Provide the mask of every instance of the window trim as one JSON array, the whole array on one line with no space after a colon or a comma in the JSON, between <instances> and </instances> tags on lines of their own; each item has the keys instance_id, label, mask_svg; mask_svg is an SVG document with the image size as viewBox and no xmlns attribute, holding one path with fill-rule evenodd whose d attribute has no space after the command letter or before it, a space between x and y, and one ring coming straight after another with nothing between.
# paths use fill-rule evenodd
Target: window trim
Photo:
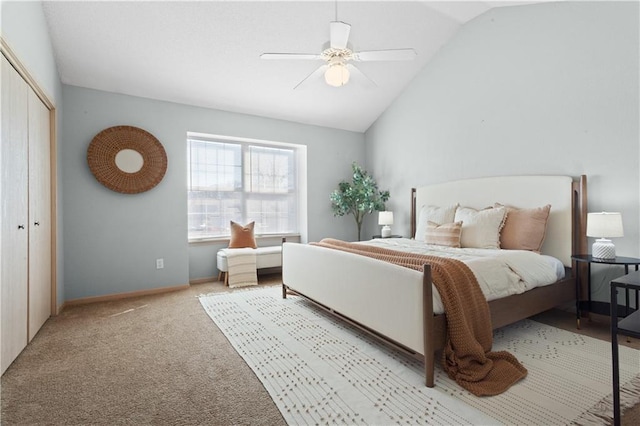
<instances>
[{"instance_id":1,"label":"window trim","mask_svg":"<svg viewBox=\"0 0 640 426\"><path fill-rule=\"evenodd\" d=\"M269 239L287 237L306 239L306 228L307 220L306 216L307 208L307 179L306 175L307 169L307 162L306 145L284 142L250 138L194 132L188 131L187 136L187 193L190 191L189 176L191 168L191 151L190 140L225 143L226 142L243 144L242 152L244 153L244 146L249 145L253 145L261 147L291 149L294 151L295 160L294 164L296 169L295 174L297 193L297 231L289 233L275 232L277 233L264 233L255 235L256 239ZM231 235L203 237L191 237L187 229L188 243L210 243L229 241ZM244 170L244 158L242 158L242 165ZM189 209L187 205L187 217L189 213ZM244 181L244 171L242 178Z\"/></svg>"}]
</instances>

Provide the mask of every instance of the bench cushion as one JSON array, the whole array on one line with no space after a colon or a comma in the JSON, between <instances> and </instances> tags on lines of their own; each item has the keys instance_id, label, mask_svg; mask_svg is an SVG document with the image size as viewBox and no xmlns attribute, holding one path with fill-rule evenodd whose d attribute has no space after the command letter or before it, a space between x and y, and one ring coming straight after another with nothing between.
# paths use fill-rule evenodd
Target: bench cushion
<instances>
[{"instance_id":1,"label":"bench cushion","mask_svg":"<svg viewBox=\"0 0 640 426\"><path fill-rule=\"evenodd\" d=\"M259 247L255 249L256 255L256 265L257 269L283 266L281 264L281 258L282 246L270 246L268 247ZM225 248L226 249L220 249L217 254L217 269L223 272L228 272L227 253L228 250L234 250Z\"/></svg>"}]
</instances>

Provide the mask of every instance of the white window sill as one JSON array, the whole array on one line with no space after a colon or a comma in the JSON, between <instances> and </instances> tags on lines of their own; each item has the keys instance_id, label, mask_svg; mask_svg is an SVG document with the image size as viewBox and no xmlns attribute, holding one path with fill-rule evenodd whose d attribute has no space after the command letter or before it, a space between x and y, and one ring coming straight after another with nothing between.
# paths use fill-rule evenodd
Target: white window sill
<instances>
[{"instance_id":1,"label":"white window sill","mask_svg":"<svg viewBox=\"0 0 640 426\"><path fill-rule=\"evenodd\" d=\"M283 238L290 239L294 241L300 241L300 234L294 233L292 234L279 234L257 235L255 237L256 241L273 240L279 239L280 240ZM199 238L189 239L188 243L200 245L201 244L215 244L224 243L228 244L230 237L208 237L206 238Z\"/></svg>"}]
</instances>

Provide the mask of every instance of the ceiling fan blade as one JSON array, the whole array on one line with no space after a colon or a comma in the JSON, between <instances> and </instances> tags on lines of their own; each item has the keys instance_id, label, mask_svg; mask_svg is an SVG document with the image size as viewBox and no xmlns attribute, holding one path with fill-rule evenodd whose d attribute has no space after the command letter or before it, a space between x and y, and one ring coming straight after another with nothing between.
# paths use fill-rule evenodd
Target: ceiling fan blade
<instances>
[{"instance_id":1,"label":"ceiling fan blade","mask_svg":"<svg viewBox=\"0 0 640 426\"><path fill-rule=\"evenodd\" d=\"M354 52L354 60L359 61L391 61L414 60L417 54L414 49L410 48L404 49L395 49L371 51Z\"/></svg>"},{"instance_id":2,"label":"ceiling fan blade","mask_svg":"<svg viewBox=\"0 0 640 426\"><path fill-rule=\"evenodd\" d=\"M347 46L350 30L351 26L350 25L340 21L334 21L330 23L330 47L336 49L345 49Z\"/></svg>"},{"instance_id":3,"label":"ceiling fan blade","mask_svg":"<svg viewBox=\"0 0 640 426\"><path fill-rule=\"evenodd\" d=\"M306 60L314 60L323 59L321 55L317 54L288 53L263 53L260 57L261 59L274 60L301 60L299 59Z\"/></svg>"},{"instance_id":4,"label":"ceiling fan blade","mask_svg":"<svg viewBox=\"0 0 640 426\"><path fill-rule=\"evenodd\" d=\"M356 67L352 64L348 63L346 67L352 75L356 76L356 79L358 83L368 88L377 87L377 84L371 79L363 73Z\"/></svg>"},{"instance_id":5,"label":"ceiling fan blade","mask_svg":"<svg viewBox=\"0 0 640 426\"><path fill-rule=\"evenodd\" d=\"M293 88L294 90L305 87L309 83L313 81L324 74L329 65L325 64L319 67L306 77Z\"/></svg>"}]
</instances>

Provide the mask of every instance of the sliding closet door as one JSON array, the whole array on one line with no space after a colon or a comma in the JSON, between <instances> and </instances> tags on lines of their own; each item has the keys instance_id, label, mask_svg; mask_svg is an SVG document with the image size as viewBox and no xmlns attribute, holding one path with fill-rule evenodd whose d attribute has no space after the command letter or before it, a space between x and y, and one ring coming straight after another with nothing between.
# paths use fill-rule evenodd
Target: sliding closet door
<instances>
[{"instance_id":1,"label":"sliding closet door","mask_svg":"<svg viewBox=\"0 0 640 426\"><path fill-rule=\"evenodd\" d=\"M41 327L51 314L51 196L50 167L50 126L49 111L33 91L29 89L28 109L29 113L29 181L28 189L29 197L29 340L30 342Z\"/></svg>"},{"instance_id":2,"label":"sliding closet door","mask_svg":"<svg viewBox=\"0 0 640 426\"><path fill-rule=\"evenodd\" d=\"M1 142L0 185L2 185L1 217L2 225L0 278L1 296L1 355L0 366L3 373L27 344L27 308L28 300L27 277L28 268L27 259L27 247L29 227L27 206L28 198L27 188L28 170L28 127L27 122L28 86L3 56L2 55L1 84Z\"/></svg>"}]
</instances>

